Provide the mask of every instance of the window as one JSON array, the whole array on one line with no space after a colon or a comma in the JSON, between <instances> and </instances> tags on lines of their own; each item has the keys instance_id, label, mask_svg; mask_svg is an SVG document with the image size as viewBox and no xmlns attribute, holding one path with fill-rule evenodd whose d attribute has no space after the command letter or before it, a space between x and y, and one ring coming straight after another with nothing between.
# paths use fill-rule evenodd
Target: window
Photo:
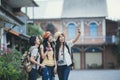
<instances>
[{"instance_id":1,"label":"window","mask_svg":"<svg viewBox=\"0 0 120 80\"><path fill-rule=\"evenodd\" d=\"M71 23L68 25L68 39L71 39L75 37L76 29L75 24Z\"/></svg>"},{"instance_id":2,"label":"window","mask_svg":"<svg viewBox=\"0 0 120 80\"><path fill-rule=\"evenodd\" d=\"M92 37L96 37L97 35L97 27L96 23L91 23L89 27L90 29L90 36Z\"/></svg>"}]
</instances>

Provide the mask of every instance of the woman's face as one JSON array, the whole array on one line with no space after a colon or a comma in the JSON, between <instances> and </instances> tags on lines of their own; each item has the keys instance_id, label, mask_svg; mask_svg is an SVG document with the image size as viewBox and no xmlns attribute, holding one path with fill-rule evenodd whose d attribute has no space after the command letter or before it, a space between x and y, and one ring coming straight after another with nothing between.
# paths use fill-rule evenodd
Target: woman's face
<instances>
[{"instance_id":1,"label":"woman's face","mask_svg":"<svg viewBox=\"0 0 120 80\"><path fill-rule=\"evenodd\" d=\"M38 37L36 37L36 39L35 44L39 45L40 43L40 41Z\"/></svg>"},{"instance_id":2,"label":"woman's face","mask_svg":"<svg viewBox=\"0 0 120 80\"><path fill-rule=\"evenodd\" d=\"M52 42L53 41L53 37L50 35L48 39L49 42Z\"/></svg>"},{"instance_id":3,"label":"woman's face","mask_svg":"<svg viewBox=\"0 0 120 80\"><path fill-rule=\"evenodd\" d=\"M63 36L61 33L59 40L60 42L64 42L65 40L64 34Z\"/></svg>"}]
</instances>

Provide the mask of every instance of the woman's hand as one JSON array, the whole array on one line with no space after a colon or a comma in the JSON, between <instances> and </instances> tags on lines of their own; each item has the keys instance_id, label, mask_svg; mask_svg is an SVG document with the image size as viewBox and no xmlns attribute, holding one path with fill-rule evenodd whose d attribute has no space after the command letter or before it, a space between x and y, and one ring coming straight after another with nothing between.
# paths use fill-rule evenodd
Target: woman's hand
<instances>
[{"instance_id":1,"label":"woman's hand","mask_svg":"<svg viewBox=\"0 0 120 80\"><path fill-rule=\"evenodd\" d=\"M80 33L80 28L77 28L77 34L75 38L73 39L73 43L74 43L79 39L80 35L81 31Z\"/></svg>"},{"instance_id":2,"label":"woman's hand","mask_svg":"<svg viewBox=\"0 0 120 80\"><path fill-rule=\"evenodd\" d=\"M54 69L54 74L57 74L57 66L55 66Z\"/></svg>"},{"instance_id":3,"label":"woman's hand","mask_svg":"<svg viewBox=\"0 0 120 80\"><path fill-rule=\"evenodd\" d=\"M45 65L41 64L38 65L42 68L45 68Z\"/></svg>"}]
</instances>

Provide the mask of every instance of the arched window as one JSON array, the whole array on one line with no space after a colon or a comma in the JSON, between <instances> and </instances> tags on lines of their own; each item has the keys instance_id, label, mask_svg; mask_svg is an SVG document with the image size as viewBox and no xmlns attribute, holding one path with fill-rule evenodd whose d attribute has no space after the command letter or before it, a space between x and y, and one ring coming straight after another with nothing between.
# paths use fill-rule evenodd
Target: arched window
<instances>
[{"instance_id":1,"label":"arched window","mask_svg":"<svg viewBox=\"0 0 120 80\"><path fill-rule=\"evenodd\" d=\"M71 23L68 25L68 39L70 39L74 38L76 32L76 28L75 24Z\"/></svg>"},{"instance_id":2,"label":"arched window","mask_svg":"<svg viewBox=\"0 0 120 80\"><path fill-rule=\"evenodd\" d=\"M96 23L92 23L89 25L90 31L90 36L92 37L96 37L97 35L98 30L97 25Z\"/></svg>"}]
</instances>

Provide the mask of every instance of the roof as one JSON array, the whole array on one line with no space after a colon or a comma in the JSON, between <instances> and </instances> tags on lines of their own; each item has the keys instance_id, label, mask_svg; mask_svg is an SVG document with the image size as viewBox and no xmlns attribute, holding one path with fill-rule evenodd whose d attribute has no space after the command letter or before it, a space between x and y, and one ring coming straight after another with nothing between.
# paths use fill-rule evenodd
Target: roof
<instances>
[{"instance_id":1,"label":"roof","mask_svg":"<svg viewBox=\"0 0 120 80\"><path fill-rule=\"evenodd\" d=\"M6 4L7 2L8 4L9 5L13 8L25 7L29 7L38 6L35 2L34 0L5 0Z\"/></svg>"},{"instance_id":2,"label":"roof","mask_svg":"<svg viewBox=\"0 0 120 80\"><path fill-rule=\"evenodd\" d=\"M24 25L24 23L20 20L17 18L15 17L17 16L15 16L4 8L2 7L0 7L0 17L1 17L3 21L13 24L18 25Z\"/></svg>"},{"instance_id":3,"label":"roof","mask_svg":"<svg viewBox=\"0 0 120 80\"><path fill-rule=\"evenodd\" d=\"M106 0L64 0L63 9L62 14L62 18L69 18L84 17L106 17L107 15L107 7Z\"/></svg>"},{"instance_id":4,"label":"roof","mask_svg":"<svg viewBox=\"0 0 120 80\"><path fill-rule=\"evenodd\" d=\"M34 13L30 12L33 11L33 8L28 8L27 13L28 13L28 17L29 15L31 20L33 18L36 19L54 19L69 18L77 18L86 17L84 18L89 17L106 17L107 15L107 5L106 0L38 0L36 1L39 6L40 7L35 7L34 9Z\"/></svg>"}]
</instances>

